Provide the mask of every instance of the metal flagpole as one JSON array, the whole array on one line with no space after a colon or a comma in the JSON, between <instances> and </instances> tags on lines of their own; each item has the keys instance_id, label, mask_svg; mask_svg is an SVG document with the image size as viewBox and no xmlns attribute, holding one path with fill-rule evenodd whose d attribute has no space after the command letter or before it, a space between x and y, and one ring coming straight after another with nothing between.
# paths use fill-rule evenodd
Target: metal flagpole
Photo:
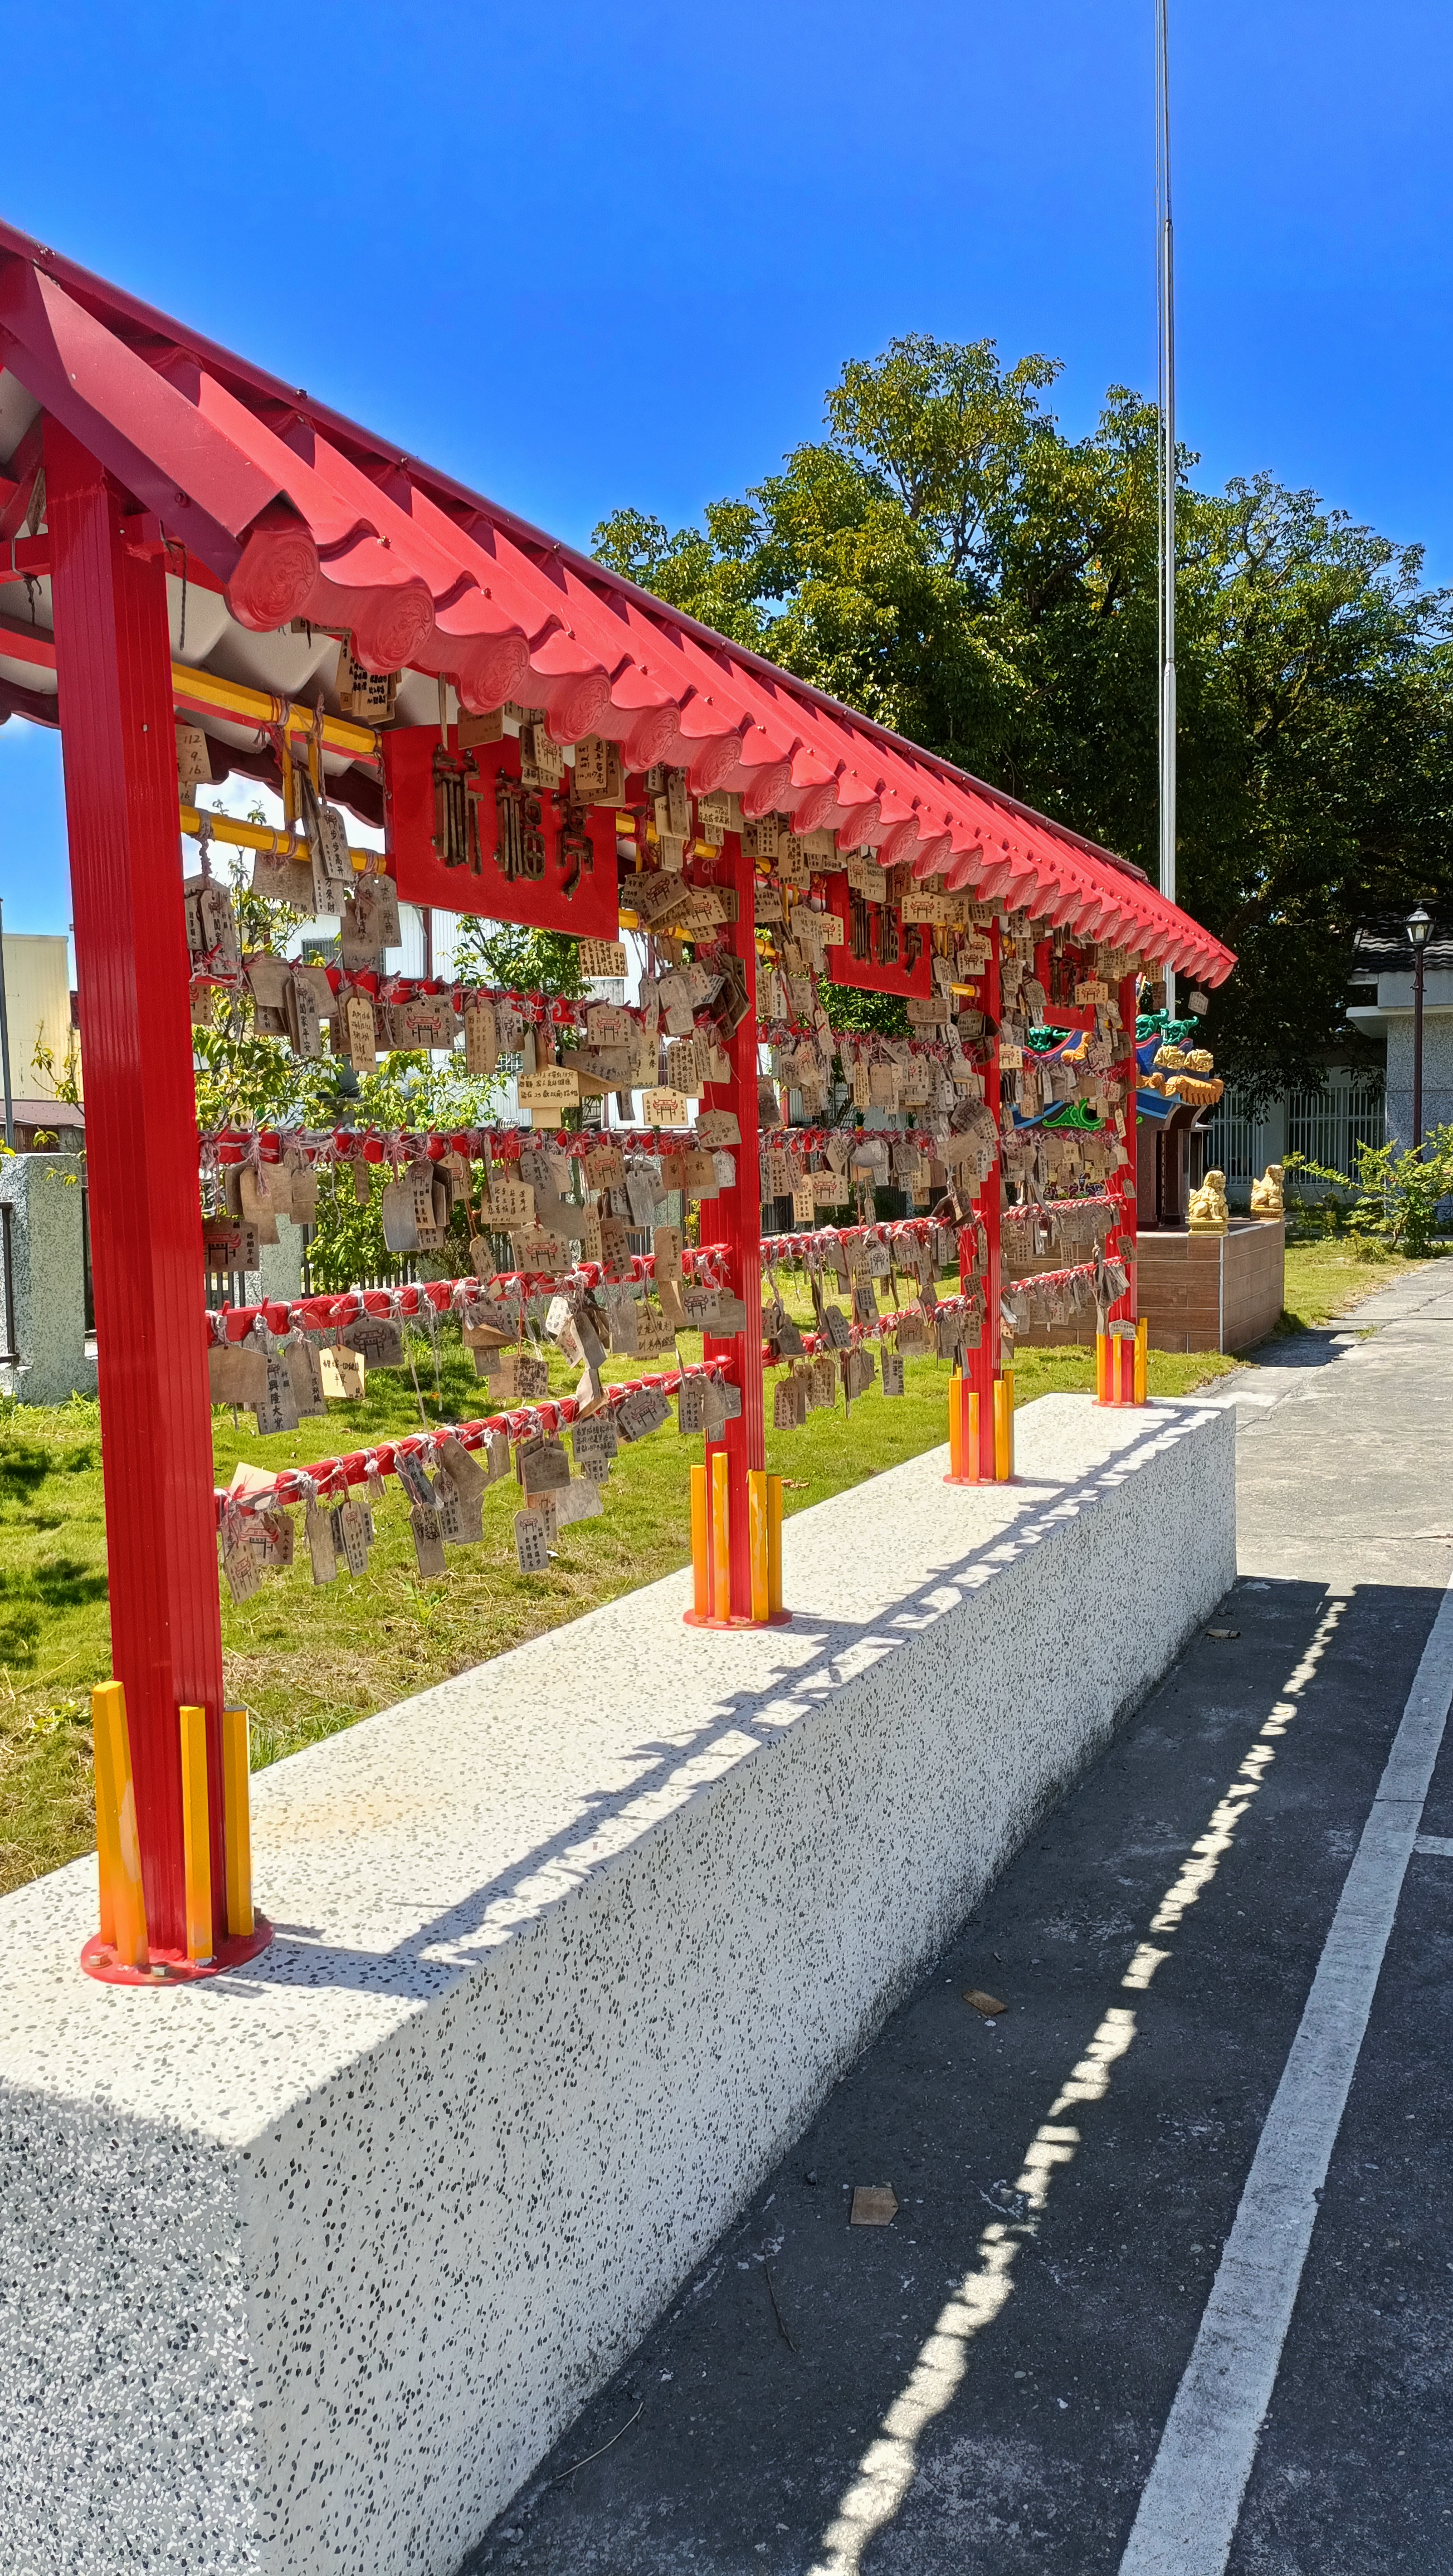
<instances>
[{"instance_id":1,"label":"metal flagpole","mask_svg":"<svg viewBox=\"0 0 1453 2576\"><path fill-rule=\"evenodd\" d=\"M3 927L0 927L0 1069L3 1073L4 1138L7 1149L14 1150L14 1124L9 1044L8 1011L3 962ZM0 922L3 922L3 902L0 902Z\"/></svg>"},{"instance_id":2,"label":"metal flagpole","mask_svg":"<svg viewBox=\"0 0 1453 2576\"><path fill-rule=\"evenodd\" d=\"M1173 232L1172 228L1168 46L1168 0L1156 0L1157 148L1156 165L1157 237L1160 587L1159 594L1159 873L1161 890L1169 901L1176 900L1176 668L1175 664L1176 468ZM1166 967L1166 1010L1175 1013L1174 970Z\"/></svg>"}]
</instances>

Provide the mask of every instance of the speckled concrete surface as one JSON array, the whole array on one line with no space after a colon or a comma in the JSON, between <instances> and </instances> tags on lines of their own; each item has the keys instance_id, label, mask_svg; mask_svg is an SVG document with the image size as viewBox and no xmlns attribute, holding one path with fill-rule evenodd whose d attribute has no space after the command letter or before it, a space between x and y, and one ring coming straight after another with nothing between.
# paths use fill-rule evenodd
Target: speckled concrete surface
<instances>
[{"instance_id":1,"label":"speckled concrete surface","mask_svg":"<svg viewBox=\"0 0 1453 2576\"><path fill-rule=\"evenodd\" d=\"M1233 1417L1192 1403L1120 1416L1054 1396L1020 1414L1018 1486L948 1490L939 1451L794 1518L783 1535L791 1630L711 1636L684 1629L685 1577L662 1582L276 1766L253 1787L257 1889L281 1937L251 1970L202 1988L138 1994L95 1987L74 1966L94 1913L94 1867L81 1863L0 1903L0 2363L13 2417L0 2468L0 2519L14 2576L186 2567L190 2576L445 2576L661 2307L1042 1813L1150 1687L1234 1575Z\"/></svg>"}]
</instances>

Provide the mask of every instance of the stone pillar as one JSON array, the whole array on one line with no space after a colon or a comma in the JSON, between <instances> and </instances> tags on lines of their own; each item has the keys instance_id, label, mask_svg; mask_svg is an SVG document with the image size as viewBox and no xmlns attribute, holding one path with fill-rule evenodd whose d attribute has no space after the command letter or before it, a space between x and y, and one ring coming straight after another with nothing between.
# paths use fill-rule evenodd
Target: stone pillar
<instances>
[{"instance_id":1,"label":"stone pillar","mask_svg":"<svg viewBox=\"0 0 1453 2576\"><path fill-rule=\"evenodd\" d=\"M96 1394L97 1362L85 1349L83 1210L84 1164L76 1154L30 1153L0 1160L0 1224L9 1238L10 1332L0 1364L0 1392L33 1404L62 1404L74 1393Z\"/></svg>"}]
</instances>

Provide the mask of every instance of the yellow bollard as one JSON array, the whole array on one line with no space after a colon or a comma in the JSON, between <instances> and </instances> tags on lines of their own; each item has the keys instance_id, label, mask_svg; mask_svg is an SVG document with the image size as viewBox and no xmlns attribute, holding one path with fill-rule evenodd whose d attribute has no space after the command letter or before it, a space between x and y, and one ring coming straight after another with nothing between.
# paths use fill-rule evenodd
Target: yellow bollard
<instances>
[{"instance_id":1,"label":"yellow bollard","mask_svg":"<svg viewBox=\"0 0 1453 2576\"><path fill-rule=\"evenodd\" d=\"M768 1614L775 1617L783 1614L782 1549L782 1503L783 1481L780 1474L769 1474L766 1479L767 1491L768 1553Z\"/></svg>"},{"instance_id":2,"label":"yellow bollard","mask_svg":"<svg viewBox=\"0 0 1453 2576\"><path fill-rule=\"evenodd\" d=\"M704 1620L710 1612L708 1558L707 1474L704 1463L691 1466L691 1531L693 1586L693 1615Z\"/></svg>"},{"instance_id":3,"label":"yellow bollard","mask_svg":"<svg viewBox=\"0 0 1453 2576\"><path fill-rule=\"evenodd\" d=\"M994 1382L994 1441L996 1481L1010 1481L1014 1474L1014 1382L1012 1372L1005 1371Z\"/></svg>"},{"instance_id":4,"label":"yellow bollard","mask_svg":"<svg viewBox=\"0 0 1453 2576\"><path fill-rule=\"evenodd\" d=\"M712 1615L723 1623L729 1620L731 1611L729 1521L728 1461L725 1449L717 1449L710 1457L711 1477Z\"/></svg>"},{"instance_id":5,"label":"yellow bollard","mask_svg":"<svg viewBox=\"0 0 1453 2576\"><path fill-rule=\"evenodd\" d=\"M751 1591L751 1616L754 1621L765 1622L770 1615L770 1543L768 1478L765 1470L748 1472L749 1530L749 1548Z\"/></svg>"},{"instance_id":6,"label":"yellow bollard","mask_svg":"<svg viewBox=\"0 0 1453 2576\"><path fill-rule=\"evenodd\" d=\"M186 1935L187 1958L198 1965L211 1962L214 1952L205 1710L185 1705L180 1712Z\"/></svg>"},{"instance_id":7,"label":"yellow bollard","mask_svg":"<svg viewBox=\"0 0 1453 2576\"><path fill-rule=\"evenodd\" d=\"M1144 1404L1147 1400L1148 1362L1148 1319L1142 1318L1137 1322L1134 1352L1134 1401L1137 1405Z\"/></svg>"},{"instance_id":8,"label":"yellow bollard","mask_svg":"<svg viewBox=\"0 0 1453 2576\"><path fill-rule=\"evenodd\" d=\"M1110 1403L1110 1338L1107 1333L1097 1333L1095 1339L1095 1397L1098 1404Z\"/></svg>"},{"instance_id":9,"label":"yellow bollard","mask_svg":"<svg viewBox=\"0 0 1453 2576\"><path fill-rule=\"evenodd\" d=\"M249 1723L246 1708L235 1707L222 1710L222 1748L226 1882L226 1932L232 1938L251 1936L255 1929L250 1842L250 1788Z\"/></svg>"},{"instance_id":10,"label":"yellow bollard","mask_svg":"<svg viewBox=\"0 0 1453 2576\"><path fill-rule=\"evenodd\" d=\"M113 1680L92 1691L92 1707L100 1895L100 1938L110 1944L119 1965L145 1969L149 1963L145 1909L123 1685Z\"/></svg>"}]
</instances>

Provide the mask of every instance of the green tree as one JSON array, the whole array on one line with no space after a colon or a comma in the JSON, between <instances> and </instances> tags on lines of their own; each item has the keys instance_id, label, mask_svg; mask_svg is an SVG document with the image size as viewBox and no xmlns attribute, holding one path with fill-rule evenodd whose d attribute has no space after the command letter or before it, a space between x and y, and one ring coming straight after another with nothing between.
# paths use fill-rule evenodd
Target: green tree
<instances>
[{"instance_id":1,"label":"green tree","mask_svg":"<svg viewBox=\"0 0 1453 2576\"><path fill-rule=\"evenodd\" d=\"M898 731L1108 845L1154 876L1157 864L1157 411L1126 388L1112 387L1093 433L1067 441L1043 400L1059 370L1040 355L1003 368L990 341L953 345L914 335L846 368L826 398L826 436L792 451L779 474L704 511L702 528L678 530L628 509L595 530L600 559ZM1310 1077L1331 1044L1357 1045L1342 1015L1353 931L1370 912L1453 904L1453 660L1448 595L1425 589L1420 555L1263 476L1204 492L1187 449L1178 509L1179 891L1181 902L1239 953L1239 972L1214 1000L1206 1031L1223 1071L1263 1095Z\"/></svg>"},{"instance_id":2,"label":"green tree","mask_svg":"<svg viewBox=\"0 0 1453 2576\"><path fill-rule=\"evenodd\" d=\"M456 939L455 958L460 969L505 991L546 993L554 997L579 997L586 988L580 971L578 941L571 935L547 932L472 916L461 923Z\"/></svg>"}]
</instances>

